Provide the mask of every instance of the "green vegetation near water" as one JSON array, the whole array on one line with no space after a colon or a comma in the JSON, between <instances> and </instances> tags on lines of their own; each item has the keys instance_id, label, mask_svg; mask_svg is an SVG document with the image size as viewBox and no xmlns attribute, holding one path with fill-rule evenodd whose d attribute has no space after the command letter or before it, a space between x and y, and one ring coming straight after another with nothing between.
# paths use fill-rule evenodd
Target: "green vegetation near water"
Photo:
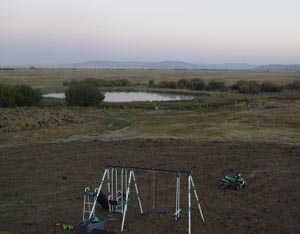
<instances>
[{"instance_id":1,"label":"green vegetation near water","mask_svg":"<svg viewBox=\"0 0 300 234\"><path fill-rule=\"evenodd\" d=\"M42 96L40 91L33 88L27 85L1 85L0 83L0 107L6 107L27 106L35 106L39 104L42 99Z\"/></svg>"}]
</instances>

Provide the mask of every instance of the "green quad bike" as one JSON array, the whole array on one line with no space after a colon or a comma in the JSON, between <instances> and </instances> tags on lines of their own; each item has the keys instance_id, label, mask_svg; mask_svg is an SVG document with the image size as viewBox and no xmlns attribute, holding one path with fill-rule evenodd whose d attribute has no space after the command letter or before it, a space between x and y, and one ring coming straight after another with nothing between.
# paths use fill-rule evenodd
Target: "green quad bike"
<instances>
[{"instance_id":1,"label":"green quad bike","mask_svg":"<svg viewBox=\"0 0 300 234\"><path fill-rule=\"evenodd\" d=\"M224 177L222 180L222 182L220 184L220 188L225 189L233 189L240 190L245 187L246 187L246 181L241 177L241 173L237 172L235 175L235 177L225 176Z\"/></svg>"}]
</instances>

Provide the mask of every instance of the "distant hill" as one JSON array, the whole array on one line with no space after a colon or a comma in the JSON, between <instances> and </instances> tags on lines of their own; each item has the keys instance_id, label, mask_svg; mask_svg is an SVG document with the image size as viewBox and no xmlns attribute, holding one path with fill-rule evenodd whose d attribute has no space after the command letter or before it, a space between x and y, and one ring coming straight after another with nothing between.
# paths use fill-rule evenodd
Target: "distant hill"
<instances>
[{"instance_id":1,"label":"distant hill","mask_svg":"<svg viewBox=\"0 0 300 234\"><path fill-rule=\"evenodd\" d=\"M250 70L254 68L256 66L244 63L225 63L223 64L218 64L206 65L208 68L213 69L232 70Z\"/></svg>"},{"instance_id":2,"label":"distant hill","mask_svg":"<svg viewBox=\"0 0 300 234\"><path fill-rule=\"evenodd\" d=\"M87 61L87 62L72 64L62 65L62 67L72 68L91 69L198 69L198 65L183 62L179 61L173 61L151 62L145 62L127 61L129 62L121 61Z\"/></svg>"},{"instance_id":3,"label":"distant hill","mask_svg":"<svg viewBox=\"0 0 300 234\"><path fill-rule=\"evenodd\" d=\"M65 68L88 69L191 69L189 70L198 69L211 69L234 70L249 70L254 68L255 66L247 64L239 63L212 64L207 64L201 65L189 63L181 61L175 61L169 60L171 61L153 62L143 62L127 61L129 62L121 61L90 61L79 63L59 65L60 68Z\"/></svg>"},{"instance_id":4,"label":"distant hill","mask_svg":"<svg viewBox=\"0 0 300 234\"><path fill-rule=\"evenodd\" d=\"M213 64L197 64L189 63L182 61L178 61L170 60L158 62L152 62L130 61L115 61L97 60L92 61L88 61L80 63L67 64L57 65L52 65L36 66L42 68L57 68L80 69L150 69L173 70L177 69L180 70L241 70L256 71L260 71L267 72L265 71L276 72L300 72L300 64L270 64L257 66L244 63L235 63Z\"/></svg>"},{"instance_id":5,"label":"distant hill","mask_svg":"<svg viewBox=\"0 0 300 234\"><path fill-rule=\"evenodd\" d=\"M266 71L281 72L285 71L294 72L300 72L300 66L299 64L289 65L273 64L269 64L271 65L264 65L255 67L253 70L260 71Z\"/></svg>"}]
</instances>

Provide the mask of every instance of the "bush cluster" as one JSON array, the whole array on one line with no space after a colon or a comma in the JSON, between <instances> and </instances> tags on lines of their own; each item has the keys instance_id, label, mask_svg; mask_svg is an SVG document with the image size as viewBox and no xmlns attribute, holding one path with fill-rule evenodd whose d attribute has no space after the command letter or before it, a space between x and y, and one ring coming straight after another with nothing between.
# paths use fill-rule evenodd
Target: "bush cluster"
<instances>
[{"instance_id":1,"label":"bush cluster","mask_svg":"<svg viewBox=\"0 0 300 234\"><path fill-rule=\"evenodd\" d=\"M225 82L221 81L217 81L213 80L209 82L207 88L209 90L226 90L227 88L225 84Z\"/></svg>"},{"instance_id":2,"label":"bush cluster","mask_svg":"<svg viewBox=\"0 0 300 234\"><path fill-rule=\"evenodd\" d=\"M225 83L221 81L212 81L207 84L201 79L199 78L195 78L190 80L185 79L181 79L176 82L177 81L163 81L155 85L153 80L149 81L149 83L148 83L150 87L162 88L177 89L181 89L200 90L225 90L226 88Z\"/></svg>"},{"instance_id":3,"label":"bush cluster","mask_svg":"<svg viewBox=\"0 0 300 234\"><path fill-rule=\"evenodd\" d=\"M63 86L67 87L71 85L79 83L83 84L90 85L98 87L124 87L129 86L131 85L129 81L125 79L109 80L105 80L93 78L88 78L86 79L81 81L73 80L69 81L71 82L65 81L63 84Z\"/></svg>"},{"instance_id":4,"label":"bush cluster","mask_svg":"<svg viewBox=\"0 0 300 234\"><path fill-rule=\"evenodd\" d=\"M40 90L34 89L31 87L27 85L0 85L0 107L6 107L27 106L31 106L38 105L42 99L42 96Z\"/></svg>"},{"instance_id":5,"label":"bush cluster","mask_svg":"<svg viewBox=\"0 0 300 234\"><path fill-rule=\"evenodd\" d=\"M247 81L243 80L237 81L234 85L230 86L226 86L225 82L213 80L206 84L204 81L198 78L195 78L190 80L185 79L181 79L177 81L163 81L155 84L153 80L148 81L148 86L154 88L182 89L199 90L218 90L222 91L229 90L235 90L241 93L249 93L272 92L280 92L284 89L296 90L300 90L300 81L295 81L287 85L283 86L275 84L269 81L261 83L259 83L256 81Z\"/></svg>"},{"instance_id":6,"label":"bush cluster","mask_svg":"<svg viewBox=\"0 0 300 234\"><path fill-rule=\"evenodd\" d=\"M271 82L265 82L261 84L261 92L279 92L283 90L283 87L279 85L275 84Z\"/></svg>"},{"instance_id":7,"label":"bush cluster","mask_svg":"<svg viewBox=\"0 0 300 234\"><path fill-rule=\"evenodd\" d=\"M261 86L258 82L254 81L245 81L241 80L239 81L238 81L233 85L230 87L234 90L236 90L241 93L259 93L261 90Z\"/></svg>"},{"instance_id":8,"label":"bush cluster","mask_svg":"<svg viewBox=\"0 0 300 234\"><path fill-rule=\"evenodd\" d=\"M258 82L254 81L238 81L232 86L230 87L234 90L236 90L241 93L251 93L270 92L279 92L283 90L283 87L281 86L268 81L269 82L264 82L260 84Z\"/></svg>"},{"instance_id":9,"label":"bush cluster","mask_svg":"<svg viewBox=\"0 0 300 234\"><path fill-rule=\"evenodd\" d=\"M286 85L286 88L292 90L299 90L300 92L300 81L293 81L293 82Z\"/></svg>"},{"instance_id":10,"label":"bush cluster","mask_svg":"<svg viewBox=\"0 0 300 234\"><path fill-rule=\"evenodd\" d=\"M65 95L66 101L68 105L87 106L91 106L96 105L102 101L104 101L103 100L105 96L100 92L99 88L87 82L71 82L65 92Z\"/></svg>"}]
</instances>

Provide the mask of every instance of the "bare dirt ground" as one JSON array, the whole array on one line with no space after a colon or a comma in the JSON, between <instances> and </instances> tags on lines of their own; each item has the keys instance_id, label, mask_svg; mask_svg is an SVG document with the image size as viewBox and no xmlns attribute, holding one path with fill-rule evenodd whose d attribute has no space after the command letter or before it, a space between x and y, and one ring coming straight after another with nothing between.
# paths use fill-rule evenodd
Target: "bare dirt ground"
<instances>
[{"instance_id":1,"label":"bare dirt ground","mask_svg":"<svg viewBox=\"0 0 300 234\"><path fill-rule=\"evenodd\" d=\"M117 164L152 167L187 170L192 170L195 183L201 202L206 221L203 225L196 209L192 210L192 232L206 234L234 233L238 234L249 233L295 234L300 232L300 146L264 143L222 142L201 142L197 141L164 139L148 140L143 139L103 142L97 141L42 144L8 147L0 148L0 230L13 233L60 233L55 226L56 222L76 223L80 221L82 213L83 190L87 186L95 188L99 183L106 164ZM182 205L184 212L181 219L176 223L170 216L175 203L175 175L168 175L168 215L162 216L152 213L147 217L139 217L134 196L129 204L129 210L124 233L187 233L187 217L186 213L187 199L186 177L182 177ZM248 183L248 187L242 191L223 191L218 188L218 183L225 174L232 175L237 171L241 171ZM98 205L97 214L107 220L106 226L110 233L119 233L120 223L120 216L116 214L109 214ZM144 207L148 208L146 193L148 192L146 175L141 175L140 190ZM159 175L159 206L164 207L165 179L164 175ZM76 225L76 230L64 233L79 233ZM194 199L193 207L197 208Z\"/></svg>"}]
</instances>

